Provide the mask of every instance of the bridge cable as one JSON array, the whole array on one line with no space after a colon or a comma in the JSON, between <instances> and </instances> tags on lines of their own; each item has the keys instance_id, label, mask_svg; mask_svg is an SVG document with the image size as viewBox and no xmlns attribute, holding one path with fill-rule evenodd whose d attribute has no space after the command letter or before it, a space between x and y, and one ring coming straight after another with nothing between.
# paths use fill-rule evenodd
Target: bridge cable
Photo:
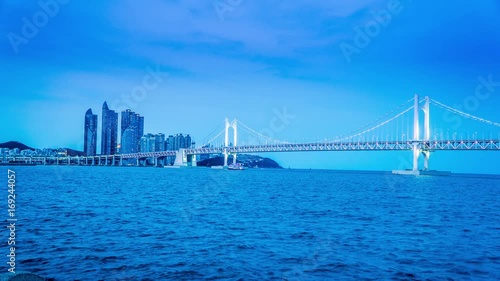
<instances>
[{"instance_id":1,"label":"bridge cable","mask_svg":"<svg viewBox=\"0 0 500 281\"><path fill-rule=\"evenodd\" d=\"M335 137L334 139L345 139L345 135L346 136L364 129L382 120L388 116L392 114L396 111L400 109L404 106L413 101L414 101L415 98L412 98L383 115L377 119L363 126L359 127L359 128ZM400 116L399 114L398 118Z\"/></svg>"},{"instance_id":2,"label":"bridge cable","mask_svg":"<svg viewBox=\"0 0 500 281\"><path fill-rule=\"evenodd\" d=\"M357 134L346 137L339 139L337 140L345 140L360 136L374 130L383 126L400 117L401 116L414 109L413 105L412 107L409 108L398 114L390 119L383 122L375 126Z\"/></svg>"},{"instance_id":3,"label":"bridge cable","mask_svg":"<svg viewBox=\"0 0 500 281\"><path fill-rule=\"evenodd\" d=\"M225 133L225 129L224 129L220 132L214 137L207 142L205 143L201 146L199 146L199 148L203 148L205 146L209 145L216 139L221 135L224 133Z\"/></svg>"},{"instance_id":4,"label":"bridge cable","mask_svg":"<svg viewBox=\"0 0 500 281\"><path fill-rule=\"evenodd\" d=\"M441 103L433 99L431 99L432 102L430 103L437 105L437 106L442 108L453 113L460 115L463 117L471 119L477 121L482 122L487 124L492 125L499 127L500 127L500 123L495 122L484 119L458 110Z\"/></svg>"},{"instance_id":5,"label":"bridge cable","mask_svg":"<svg viewBox=\"0 0 500 281\"><path fill-rule=\"evenodd\" d=\"M237 120L238 124L242 125L244 129L245 129L251 133L257 136L272 142L275 142L285 144L290 144L290 142L283 141L271 138L262 134L257 132L249 127L239 120Z\"/></svg>"}]
</instances>

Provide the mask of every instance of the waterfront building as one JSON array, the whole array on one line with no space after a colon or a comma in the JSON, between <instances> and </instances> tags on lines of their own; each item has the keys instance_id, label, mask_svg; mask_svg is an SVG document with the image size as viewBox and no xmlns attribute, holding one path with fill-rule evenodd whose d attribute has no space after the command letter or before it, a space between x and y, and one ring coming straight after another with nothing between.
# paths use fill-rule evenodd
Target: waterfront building
<instances>
[{"instance_id":1,"label":"waterfront building","mask_svg":"<svg viewBox=\"0 0 500 281\"><path fill-rule=\"evenodd\" d=\"M167 139L166 138L166 142L165 146L167 151L175 151L184 148L191 148L192 146L192 139L189 134L185 136L182 133L174 135L169 135ZM175 157L167 157L167 163L171 165L175 162Z\"/></svg>"},{"instance_id":2,"label":"waterfront building","mask_svg":"<svg viewBox=\"0 0 500 281\"><path fill-rule=\"evenodd\" d=\"M112 155L116 154L117 150L117 142L118 120L118 115L114 110L110 110L106 102L104 102L102 110L102 124L101 147L101 155Z\"/></svg>"},{"instance_id":3,"label":"waterfront building","mask_svg":"<svg viewBox=\"0 0 500 281\"><path fill-rule=\"evenodd\" d=\"M122 153L136 153L141 151L141 138L144 133L144 117L143 117L129 109L122 111L121 116L121 139L122 137L121 145L121 149Z\"/></svg>"},{"instance_id":4,"label":"waterfront building","mask_svg":"<svg viewBox=\"0 0 500 281\"><path fill-rule=\"evenodd\" d=\"M127 154L140 152L137 150L136 141L137 137L136 136L137 133L135 129L130 127L126 129L125 129L123 133L122 132L121 143L121 148L120 150L122 154Z\"/></svg>"},{"instance_id":5,"label":"waterfront building","mask_svg":"<svg viewBox=\"0 0 500 281\"><path fill-rule=\"evenodd\" d=\"M155 135L154 135L150 133L146 135L145 134L142 138L141 136L141 147L140 151L143 152L154 152L156 151L155 140L156 142Z\"/></svg>"},{"instance_id":6,"label":"waterfront building","mask_svg":"<svg viewBox=\"0 0 500 281\"><path fill-rule=\"evenodd\" d=\"M155 151L165 151L166 149L165 145L166 145L165 139L165 135L161 133L155 135Z\"/></svg>"},{"instance_id":7,"label":"waterfront building","mask_svg":"<svg viewBox=\"0 0 500 281\"><path fill-rule=\"evenodd\" d=\"M88 110L85 115L84 132L84 155L87 156L95 156L97 152L97 128L98 116L94 114L93 114L91 109L88 109Z\"/></svg>"}]
</instances>

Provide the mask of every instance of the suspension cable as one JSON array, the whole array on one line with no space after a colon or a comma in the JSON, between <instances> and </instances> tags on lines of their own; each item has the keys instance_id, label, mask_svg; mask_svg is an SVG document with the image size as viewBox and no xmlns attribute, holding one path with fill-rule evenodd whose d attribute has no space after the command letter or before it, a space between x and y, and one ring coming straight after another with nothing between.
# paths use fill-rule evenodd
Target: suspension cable
<instances>
[{"instance_id":1,"label":"suspension cable","mask_svg":"<svg viewBox=\"0 0 500 281\"><path fill-rule=\"evenodd\" d=\"M499 127L500 127L500 123L495 122L491 121L472 115L453 108L439 102L433 99L430 100L432 101L431 103L448 111L462 116L463 117L471 119L477 121L482 122L487 124L492 125Z\"/></svg>"},{"instance_id":2,"label":"suspension cable","mask_svg":"<svg viewBox=\"0 0 500 281\"><path fill-rule=\"evenodd\" d=\"M413 97L404 103L393 109L377 119L363 126L362 126L355 130L345 133L334 138L334 139L343 138L344 138L349 135L364 129L377 123L401 108L411 102L414 101L415 98Z\"/></svg>"},{"instance_id":3,"label":"suspension cable","mask_svg":"<svg viewBox=\"0 0 500 281\"><path fill-rule=\"evenodd\" d=\"M289 144L290 142L283 141L271 138L262 134L257 132L249 127L239 120L237 120L237 121L240 126L241 124L243 128L247 130L251 133L257 136L272 142L275 142L285 144Z\"/></svg>"},{"instance_id":4,"label":"suspension cable","mask_svg":"<svg viewBox=\"0 0 500 281\"><path fill-rule=\"evenodd\" d=\"M345 137L338 139L336 140L345 140L360 136L374 130L383 126L400 117L401 116L414 109L413 105L412 107L409 108L400 113L393 117L375 126L357 134Z\"/></svg>"},{"instance_id":5,"label":"suspension cable","mask_svg":"<svg viewBox=\"0 0 500 281\"><path fill-rule=\"evenodd\" d=\"M214 141L216 139L223 133L225 132L225 129L224 129L220 132L214 137L207 142L205 143L201 146L198 148L202 148L207 145L208 145Z\"/></svg>"}]
</instances>

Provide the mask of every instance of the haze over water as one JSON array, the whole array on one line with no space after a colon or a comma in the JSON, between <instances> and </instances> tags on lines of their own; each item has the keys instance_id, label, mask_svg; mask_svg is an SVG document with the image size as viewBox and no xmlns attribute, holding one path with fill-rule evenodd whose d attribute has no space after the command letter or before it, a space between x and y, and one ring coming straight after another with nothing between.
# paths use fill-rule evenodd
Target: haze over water
<instances>
[{"instance_id":1,"label":"haze over water","mask_svg":"<svg viewBox=\"0 0 500 281\"><path fill-rule=\"evenodd\" d=\"M228 171L224 170L97 167L13 167L17 174L18 270L28 271L59 280L329 280L500 280L500 179L496 177L400 177L378 173L341 172L313 170L262 170Z\"/></svg>"}]
</instances>

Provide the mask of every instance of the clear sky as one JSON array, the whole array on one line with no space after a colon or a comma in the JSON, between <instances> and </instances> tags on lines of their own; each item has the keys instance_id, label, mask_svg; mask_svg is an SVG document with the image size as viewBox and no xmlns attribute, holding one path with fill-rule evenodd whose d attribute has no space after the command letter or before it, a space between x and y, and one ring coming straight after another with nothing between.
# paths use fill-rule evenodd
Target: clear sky
<instances>
[{"instance_id":1,"label":"clear sky","mask_svg":"<svg viewBox=\"0 0 500 281\"><path fill-rule=\"evenodd\" d=\"M257 131L267 130L277 111L285 110L295 117L282 129L273 131L274 138L288 140L316 140L336 136L371 122L419 93L478 116L498 122L500 101L500 2L495 0L446 2L400 0L318 1L184 0L104 1L52 0L30 1L4 0L0 3L0 103L0 141L18 140L32 147L66 147L83 149L83 116L89 107L101 118L102 103L106 100L112 109L131 108L145 117L145 132L189 133L197 140L203 139L227 117L236 117ZM390 170L399 166L403 158L408 160L411 153L353 152L349 153L308 153L268 154L285 167ZM479 172L500 173L499 152L439 152L432 155L431 168L461 172ZM480 77L489 82L479 96L475 91L482 84ZM487 131L498 136L499 129Z\"/></svg>"}]
</instances>

